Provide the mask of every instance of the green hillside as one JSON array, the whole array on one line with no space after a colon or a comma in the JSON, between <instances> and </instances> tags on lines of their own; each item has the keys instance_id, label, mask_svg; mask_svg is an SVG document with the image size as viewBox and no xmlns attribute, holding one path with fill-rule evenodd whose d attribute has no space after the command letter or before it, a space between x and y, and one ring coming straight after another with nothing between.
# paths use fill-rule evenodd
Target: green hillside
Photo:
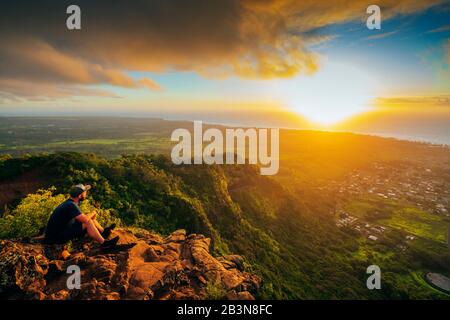
<instances>
[{"instance_id":1,"label":"green hillside","mask_svg":"<svg viewBox=\"0 0 450 320\"><path fill-rule=\"evenodd\" d=\"M6 218L14 220L14 209L27 194L54 186L53 195L65 194L69 186L79 182L90 183L93 187L90 197L91 204L108 211L111 219L119 219L124 225L141 227L165 234L181 227L191 232L205 234L213 239L214 253L219 254L231 252L243 255L250 269L262 276L264 282L260 298L293 299L449 298L426 285L422 278L423 273L430 271L450 274L450 254L442 240L442 228L434 227L436 219L448 225L448 218L439 216L418 217L420 213L397 202L384 216L371 220L389 228L379 241L368 240L365 234L357 232L349 226L337 227L339 216L336 212L347 206L346 212L363 218L382 204L353 196L345 199L359 202L352 203L331 201L329 191L310 188L308 192L298 192L299 186L287 185L282 182L284 178L261 176L256 166L176 166L164 156L129 155L114 159L106 159L90 154L61 153L46 155L27 155L20 158L3 157L0 163L0 187L5 208L0 222L1 234L5 237L10 237ZM371 291L366 288L366 267L372 264L379 264L383 272L383 289ZM405 233L412 233L418 238L405 245Z\"/></svg>"}]
</instances>

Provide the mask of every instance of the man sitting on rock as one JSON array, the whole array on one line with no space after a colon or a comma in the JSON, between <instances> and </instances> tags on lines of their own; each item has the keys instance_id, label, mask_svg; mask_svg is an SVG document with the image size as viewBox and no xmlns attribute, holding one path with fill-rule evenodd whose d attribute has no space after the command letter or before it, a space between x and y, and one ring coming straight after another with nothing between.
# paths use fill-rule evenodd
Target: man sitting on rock
<instances>
[{"instance_id":1,"label":"man sitting on rock","mask_svg":"<svg viewBox=\"0 0 450 320\"><path fill-rule=\"evenodd\" d=\"M86 195L91 186L87 185L79 184L72 187L69 192L70 198L59 205L53 212L49 219L45 233L45 243L50 244L63 244L73 239L79 238L87 234L103 247L114 247L117 243L120 237L115 237L109 240L105 240L111 235L111 231L115 228L115 224L105 228L100 225L96 219L96 211L86 214L82 213L79 206L82 201L86 199Z\"/></svg>"}]
</instances>

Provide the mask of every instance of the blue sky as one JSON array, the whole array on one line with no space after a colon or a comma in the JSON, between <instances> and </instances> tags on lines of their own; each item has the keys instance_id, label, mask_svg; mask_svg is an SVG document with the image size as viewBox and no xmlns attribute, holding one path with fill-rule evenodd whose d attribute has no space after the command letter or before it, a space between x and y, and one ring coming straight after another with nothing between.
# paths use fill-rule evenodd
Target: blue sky
<instances>
[{"instance_id":1,"label":"blue sky","mask_svg":"<svg viewBox=\"0 0 450 320\"><path fill-rule=\"evenodd\" d=\"M449 93L450 85L448 74L447 43L450 35L449 6L444 4L419 13L402 16L382 21L382 30L368 30L364 21L328 26L315 31L314 35L332 36L331 40L325 41L317 45L313 45L308 49L320 55L321 60L319 70L335 63L341 64L358 69L372 78L371 85L376 87L373 94L378 96L443 95ZM142 89L134 93L139 99L147 94L147 98L159 100L162 96L167 99L191 99L195 102L201 99L214 101L226 99L246 101L250 100L281 101L283 96L290 95L297 81L308 88L308 82L315 77L302 75L287 79L259 80L250 80L232 76L222 79L213 79L204 77L195 72L182 72L173 71L164 73L130 72L131 76L137 79L144 76L152 78L164 88L164 92L156 93L151 97ZM124 91L116 90L119 95L134 95L124 88ZM340 75L324 74L337 82Z\"/></svg>"},{"instance_id":2,"label":"blue sky","mask_svg":"<svg viewBox=\"0 0 450 320\"><path fill-rule=\"evenodd\" d=\"M94 1L77 1L86 15L95 19L84 22L85 29L71 34L61 26L59 12L64 12L64 0L57 4L47 1L28 9L18 0L0 12L3 27L0 32L7 41L0 43L0 114L57 114L66 113L138 115L145 114L167 117L182 117L240 121L246 113L248 120L265 117L267 123L280 124L279 118L292 117L294 126L302 119L319 124L333 124L366 112L371 112L380 100L386 108L391 101L417 110L417 104L434 111L436 98L445 97L443 105L448 106L450 84L449 69L450 5L448 1L430 0L379 1L382 9L382 30L368 30L365 25L366 13L364 0L349 0L345 9L335 2L306 0L301 2L289 0L265 2L263 10L249 3L219 0L200 15L199 10L181 9L188 4L179 0L171 0L175 5L158 12L159 2L152 0L138 0L143 5L134 7L124 0L106 11ZM117 19L123 12L134 19ZM149 2L153 4L152 11L144 11ZM27 21L19 26L15 21ZM248 22L256 16L258 20Z\"/></svg>"}]
</instances>

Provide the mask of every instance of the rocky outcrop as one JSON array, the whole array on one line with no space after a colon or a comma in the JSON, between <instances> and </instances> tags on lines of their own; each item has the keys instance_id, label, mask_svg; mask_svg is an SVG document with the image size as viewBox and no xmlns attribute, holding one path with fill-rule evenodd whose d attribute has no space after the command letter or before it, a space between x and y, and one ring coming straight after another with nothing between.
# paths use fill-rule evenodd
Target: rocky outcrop
<instances>
[{"instance_id":1,"label":"rocky outcrop","mask_svg":"<svg viewBox=\"0 0 450 320\"><path fill-rule=\"evenodd\" d=\"M166 238L144 230L127 230L121 229L113 232L120 236L119 247L107 251L101 250L97 245L84 241L73 243L70 256L63 260L61 253L65 249L59 246L4 240L0 241L0 297L12 299L113 299L207 299L212 298L245 299L253 299L253 295L259 288L261 280L256 276L245 271L242 258L236 255L232 255L215 258L210 254L210 239L198 234L186 235L185 230L177 230ZM80 289L68 289L67 282L71 274L66 272L70 266L79 266L81 276Z\"/></svg>"}]
</instances>

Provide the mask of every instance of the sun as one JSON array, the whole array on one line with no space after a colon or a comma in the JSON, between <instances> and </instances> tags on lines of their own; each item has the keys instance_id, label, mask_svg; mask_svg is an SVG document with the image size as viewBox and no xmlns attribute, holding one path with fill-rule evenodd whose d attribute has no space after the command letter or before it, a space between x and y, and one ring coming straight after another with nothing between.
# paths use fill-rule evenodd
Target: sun
<instances>
[{"instance_id":1,"label":"sun","mask_svg":"<svg viewBox=\"0 0 450 320\"><path fill-rule=\"evenodd\" d=\"M375 90L374 79L360 69L345 64L327 63L318 73L310 77L297 78L294 91L289 94L287 103L291 109L315 123L321 125L331 125L368 110L371 101L375 96Z\"/></svg>"}]
</instances>

